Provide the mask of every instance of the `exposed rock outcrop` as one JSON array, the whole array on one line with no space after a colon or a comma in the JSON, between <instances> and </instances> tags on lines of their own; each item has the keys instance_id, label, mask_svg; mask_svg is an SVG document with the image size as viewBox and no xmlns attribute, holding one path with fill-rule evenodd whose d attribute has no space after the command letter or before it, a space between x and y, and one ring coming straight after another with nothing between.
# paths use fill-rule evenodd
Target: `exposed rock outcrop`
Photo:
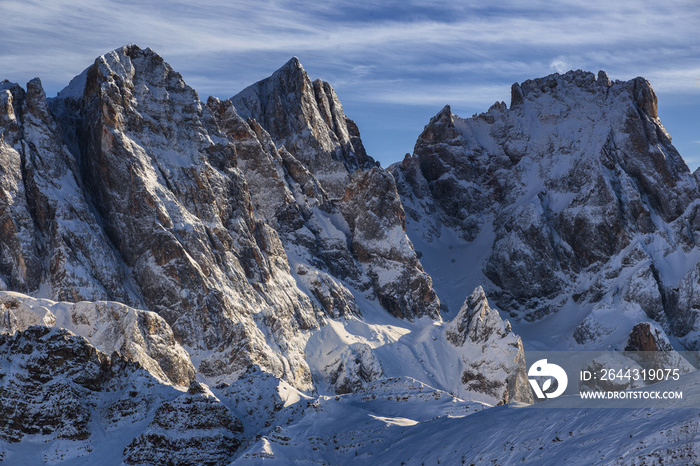
<instances>
[{"instance_id":1,"label":"exposed rock outcrop","mask_svg":"<svg viewBox=\"0 0 700 466\"><path fill-rule=\"evenodd\" d=\"M2 415L0 419L0 438L8 443L20 442L26 436L34 436L43 443L50 442L53 448L43 448L43 461L51 463L92 454L112 458L115 454L101 444L106 431L119 438L137 433L124 452L124 460L129 464L159 462L171 464L220 464L234 453L240 444L242 423L204 387L184 394L150 375L138 362L131 361L116 352L110 356L91 345L87 340L64 329L44 326L32 326L12 334L0 334L0 357L4 361L0 373L0 395ZM143 421L151 421L144 430Z\"/></svg>"},{"instance_id":2,"label":"exposed rock outcrop","mask_svg":"<svg viewBox=\"0 0 700 466\"><path fill-rule=\"evenodd\" d=\"M49 111L45 94L38 79L28 82L26 92L18 85L4 82L0 87L0 149L2 197L0 201L0 230L2 234L0 245L0 287L21 292L35 291L43 285L45 297L72 301L110 299L134 305L140 301L127 290L129 282L123 263L115 253L92 210L82 187L76 158L64 144L60 128Z\"/></svg>"},{"instance_id":3,"label":"exposed rock outcrop","mask_svg":"<svg viewBox=\"0 0 700 466\"><path fill-rule=\"evenodd\" d=\"M355 124L343 113L342 106L330 85L319 81L312 83L298 60L293 59L270 77L246 89L226 102L210 102L228 135L245 140L245 144L235 142L242 170L254 186L263 186L264 190L253 190L251 195L258 215L270 220L280 233L286 249L306 251L304 268L311 265L363 291L370 290L370 295L395 316L410 319L424 315L439 318L439 301L432 287L432 280L424 272L411 243L405 233L405 215L392 177L367 156ZM340 314L348 314L352 309L346 308Z\"/></svg>"},{"instance_id":4,"label":"exposed rock outcrop","mask_svg":"<svg viewBox=\"0 0 700 466\"><path fill-rule=\"evenodd\" d=\"M345 347L339 356L338 361L333 361L329 368L336 368L330 372L329 383L333 386L336 393L340 394L356 392L368 383L380 379L384 374L380 363L377 357L373 354L369 345L359 343Z\"/></svg>"},{"instance_id":5,"label":"exposed rock outcrop","mask_svg":"<svg viewBox=\"0 0 700 466\"><path fill-rule=\"evenodd\" d=\"M225 463L239 447L241 442L240 438L243 428L240 420L235 417L231 411L212 396L205 393L187 393L169 402L163 403L158 407L153 420L145 431L128 445L124 451L124 456L126 464L220 465Z\"/></svg>"},{"instance_id":6,"label":"exposed rock outcrop","mask_svg":"<svg viewBox=\"0 0 700 466\"><path fill-rule=\"evenodd\" d=\"M673 348L668 339L661 331L648 322L636 324L629 335L625 351L640 351L645 352L668 351L672 351Z\"/></svg>"},{"instance_id":7,"label":"exposed rock outcrop","mask_svg":"<svg viewBox=\"0 0 700 466\"><path fill-rule=\"evenodd\" d=\"M358 169L369 169L377 164L367 155L361 140L357 125L344 114L342 106L333 88L327 83L320 80L311 81L298 59L294 57L271 76L245 89L230 99L243 118L253 118L267 130L279 146L283 146L313 174L333 197L341 197L349 180L349 174Z\"/></svg>"},{"instance_id":8,"label":"exposed rock outcrop","mask_svg":"<svg viewBox=\"0 0 700 466\"><path fill-rule=\"evenodd\" d=\"M112 370L114 365L128 364L123 360L115 360L91 346L86 340L62 329L53 329L41 326L35 326L14 335L0 335L0 354L3 360L12 363L13 370L4 367L0 379L2 383L0 390L2 413L0 424L0 434L5 441L18 442L26 435L40 434L48 438L81 441L89 438L91 434L89 427L97 400L93 393L104 389L113 378L129 375L116 373Z\"/></svg>"},{"instance_id":9,"label":"exposed rock outcrop","mask_svg":"<svg viewBox=\"0 0 700 466\"><path fill-rule=\"evenodd\" d=\"M36 299L18 293L0 292L0 333L13 333L26 330L29 326L40 325L58 327L69 330L85 338L99 350L107 354L117 352L125 357L136 361L153 375L164 382L187 387L195 377L195 370L185 349L176 342L172 331L164 319L153 312L137 310L116 302L99 302L59 303L43 299Z\"/></svg>"},{"instance_id":10,"label":"exposed rock outcrop","mask_svg":"<svg viewBox=\"0 0 700 466\"><path fill-rule=\"evenodd\" d=\"M513 401L532 403L533 399L527 378L527 370L523 346L520 338L513 333L509 322L501 319L497 310L491 308L482 288L478 287L465 301L457 316L445 327L444 336L453 345L462 349L462 371L461 380L465 390L483 393L505 403Z\"/></svg>"}]
</instances>

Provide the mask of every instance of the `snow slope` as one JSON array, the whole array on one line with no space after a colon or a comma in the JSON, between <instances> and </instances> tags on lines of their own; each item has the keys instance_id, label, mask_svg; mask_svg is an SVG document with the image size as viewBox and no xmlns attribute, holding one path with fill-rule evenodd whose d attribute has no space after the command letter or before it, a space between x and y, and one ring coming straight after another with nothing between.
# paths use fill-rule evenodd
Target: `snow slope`
<instances>
[{"instance_id":1,"label":"snow slope","mask_svg":"<svg viewBox=\"0 0 700 466\"><path fill-rule=\"evenodd\" d=\"M257 442L234 464L254 464L262 458L273 464L408 464L463 464L614 465L679 465L696 464L700 459L700 423L697 407L684 409L652 408L625 408L625 402L616 401L615 408L569 408L570 401L565 397L529 406L514 404L484 409L441 394L405 381L405 391L383 397L380 390L376 397L360 393L323 401L317 410L291 426L282 428ZM682 390L684 398L700 401L700 375L696 372L683 376L678 382L658 384L653 389Z\"/></svg>"}]
</instances>

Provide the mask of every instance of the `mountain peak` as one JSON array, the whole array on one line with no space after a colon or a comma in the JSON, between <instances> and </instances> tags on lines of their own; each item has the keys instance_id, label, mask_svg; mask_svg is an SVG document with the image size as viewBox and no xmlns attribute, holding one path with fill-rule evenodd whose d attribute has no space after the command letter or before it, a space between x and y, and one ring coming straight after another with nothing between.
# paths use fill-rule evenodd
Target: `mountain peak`
<instances>
[{"instance_id":1,"label":"mountain peak","mask_svg":"<svg viewBox=\"0 0 700 466\"><path fill-rule=\"evenodd\" d=\"M142 48L137 43L129 43L100 56L97 60L103 59L106 57L113 57L120 56L127 57L132 60L141 57L148 57L162 61L164 59L150 47Z\"/></svg>"},{"instance_id":2,"label":"mountain peak","mask_svg":"<svg viewBox=\"0 0 700 466\"><path fill-rule=\"evenodd\" d=\"M642 77L638 77L626 83L629 87L631 82L631 92L638 107L644 111L649 117L658 119L658 102L657 97L649 81Z\"/></svg>"},{"instance_id":3,"label":"mountain peak","mask_svg":"<svg viewBox=\"0 0 700 466\"><path fill-rule=\"evenodd\" d=\"M241 117L255 119L270 135L278 147L283 146L313 174L333 197L343 197L349 174L359 168L371 168L377 164L366 154L356 124L344 114L342 105L331 85L321 80L312 82L296 56L268 77L248 87L230 99Z\"/></svg>"},{"instance_id":4,"label":"mountain peak","mask_svg":"<svg viewBox=\"0 0 700 466\"><path fill-rule=\"evenodd\" d=\"M514 83L511 90L511 108L517 107L525 100L534 100L545 94L550 94L562 100L566 99L581 100L589 100L589 98L582 99L581 92L596 96L600 99L605 98L612 87L617 93L626 91L638 107L651 118L658 118L657 98L649 81L642 77L638 77L628 81L611 81L607 73L603 70L599 71L597 76L592 72L577 70L567 72L563 74L555 73L544 77L527 80L521 83Z\"/></svg>"},{"instance_id":5,"label":"mountain peak","mask_svg":"<svg viewBox=\"0 0 700 466\"><path fill-rule=\"evenodd\" d=\"M452 117L451 106L449 105L445 105L435 116L432 120L437 121L435 122L439 121L447 123L451 123Z\"/></svg>"},{"instance_id":6,"label":"mountain peak","mask_svg":"<svg viewBox=\"0 0 700 466\"><path fill-rule=\"evenodd\" d=\"M129 43L131 44L127 44L122 47L115 50L116 51L120 51L126 55L131 56L129 57L134 58L138 53L142 51L142 50L138 45L134 43ZM150 51L152 50L150 49L146 49Z\"/></svg>"},{"instance_id":7,"label":"mountain peak","mask_svg":"<svg viewBox=\"0 0 700 466\"><path fill-rule=\"evenodd\" d=\"M116 49L109 53L104 55L100 58L119 55L127 57L131 60L142 58L153 60L157 62L164 62L164 59L159 54L149 47L143 48L134 43L130 43Z\"/></svg>"},{"instance_id":8,"label":"mountain peak","mask_svg":"<svg viewBox=\"0 0 700 466\"><path fill-rule=\"evenodd\" d=\"M257 82L254 86L263 87L270 84L264 83L274 82L279 84L283 83L287 91L296 94L300 94L306 91L310 88L310 80L298 57L294 56L283 65L279 68L269 77Z\"/></svg>"},{"instance_id":9,"label":"mountain peak","mask_svg":"<svg viewBox=\"0 0 700 466\"><path fill-rule=\"evenodd\" d=\"M599 70L597 77L597 79L598 83L605 86L606 87L610 87L611 85L612 84L608 74L603 70Z\"/></svg>"},{"instance_id":10,"label":"mountain peak","mask_svg":"<svg viewBox=\"0 0 700 466\"><path fill-rule=\"evenodd\" d=\"M20 86L16 83L14 83L6 79L4 79L0 84L0 91L11 89Z\"/></svg>"},{"instance_id":11,"label":"mountain peak","mask_svg":"<svg viewBox=\"0 0 700 466\"><path fill-rule=\"evenodd\" d=\"M294 56L284 64L279 70L297 70L304 71L304 69L298 57Z\"/></svg>"},{"instance_id":12,"label":"mountain peak","mask_svg":"<svg viewBox=\"0 0 700 466\"><path fill-rule=\"evenodd\" d=\"M482 287L478 286L465 300L458 314L449 325L447 332L454 344L464 344L464 341L468 338L475 342L483 342L495 335L501 337L511 332L510 325L507 321L503 321L496 310L490 307L485 293Z\"/></svg>"}]
</instances>

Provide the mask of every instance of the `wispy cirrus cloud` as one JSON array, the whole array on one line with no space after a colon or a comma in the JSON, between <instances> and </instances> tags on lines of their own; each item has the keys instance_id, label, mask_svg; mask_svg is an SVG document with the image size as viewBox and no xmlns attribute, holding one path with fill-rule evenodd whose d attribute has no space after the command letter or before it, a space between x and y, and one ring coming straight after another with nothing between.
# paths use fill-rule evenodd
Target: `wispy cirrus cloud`
<instances>
[{"instance_id":1,"label":"wispy cirrus cloud","mask_svg":"<svg viewBox=\"0 0 700 466\"><path fill-rule=\"evenodd\" d=\"M571 0L559 2L504 0L495 5L474 1L397 1L377 2L338 0L319 2L276 0L270 2L207 0L195 3L181 0L166 1L60 0L41 2L34 0L3 0L0 4L0 15L10 27L0 29L0 76L24 83L38 74L51 96L99 55L130 42L155 49L203 95L231 96L247 85L269 75L292 55L297 55L313 77L320 77L334 84L349 116L361 115L358 121L370 151L374 140L393 136L382 129L383 119L398 117L418 133L430 116L446 102L470 112L483 111L496 99L505 99L513 82L578 68L594 71L606 69L613 79L627 79L640 75L648 77L659 95L679 96L686 100L698 97L695 77L700 74L698 30L700 5L693 1L676 0L653 8L646 1L608 2L593 0ZM362 110L369 105L384 106L380 116ZM385 161L401 156L403 149L395 154L375 154ZM412 141L396 143L403 147L412 146Z\"/></svg>"}]
</instances>

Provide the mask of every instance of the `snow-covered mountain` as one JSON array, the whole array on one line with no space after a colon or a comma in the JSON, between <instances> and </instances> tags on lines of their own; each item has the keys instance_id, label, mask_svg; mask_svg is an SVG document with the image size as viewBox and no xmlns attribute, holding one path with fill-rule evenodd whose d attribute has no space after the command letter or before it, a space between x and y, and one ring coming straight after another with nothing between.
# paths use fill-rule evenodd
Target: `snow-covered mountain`
<instances>
[{"instance_id":1,"label":"snow-covered mountain","mask_svg":"<svg viewBox=\"0 0 700 466\"><path fill-rule=\"evenodd\" d=\"M511 107L497 102L485 113L466 119L451 114L449 106L433 117L417 141L414 154L391 167L407 214L407 231L435 282L439 296L451 309L460 304L460 296L450 296L451 290L481 286L500 309L517 318L514 326L534 345L544 342L544 348L602 348L623 346L632 327L643 320L655 322L687 349L697 349L697 306L694 299L700 261L697 237L698 185L658 119L657 99L649 83L641 77L627 82L611 82L607 75L577 71L513 84Z\"/></svg>"},{"instance_id":2,"label":"snow-covered mountain","mask_svg":"<svg viewBox=\"0 0 700 466\"><path fill-rule=\"evenodd\" d=\"M501 454L509 445L534 462L558 452L556 448L529 454L545 438L534 434L506 443L505 426L547 422L539 409L490 408L494 405L532 403L524 348L603 347L610 345L645 350L696 345L695 290L699 257L694 242L697 185L657 118L654 92L644 80L611 83L605 74L567 73L515 85L510 110L502 103L467 121L451 114L448 106L426 126L413 155L386 171L365 152L357 125L347 117L331 84L311 80L296 57L270 76L229 99L202 100L156 52L129 45L101 56L54 98L47 99L38 78L23 87L6 81L0 84L0 424L0 459L9 463L124 464L212 464L313 461L321 464L360 461L376 464L444 459L521 461ZM471 430L470 451L444 429L462 431L473 418L488 428ZM639 455L652 451L659 438L648 435ZM676 424L667 416L670 432L686 432L682 415ZM438 440L438 445L405 442L423 437ZM619 424L633 423L638 415L631 411ZM598 435L588 422L584 441ZM589 414L578 410L568 423ZM471 450L491 444L492 452Z\"/></svg>"}]
</instances>

